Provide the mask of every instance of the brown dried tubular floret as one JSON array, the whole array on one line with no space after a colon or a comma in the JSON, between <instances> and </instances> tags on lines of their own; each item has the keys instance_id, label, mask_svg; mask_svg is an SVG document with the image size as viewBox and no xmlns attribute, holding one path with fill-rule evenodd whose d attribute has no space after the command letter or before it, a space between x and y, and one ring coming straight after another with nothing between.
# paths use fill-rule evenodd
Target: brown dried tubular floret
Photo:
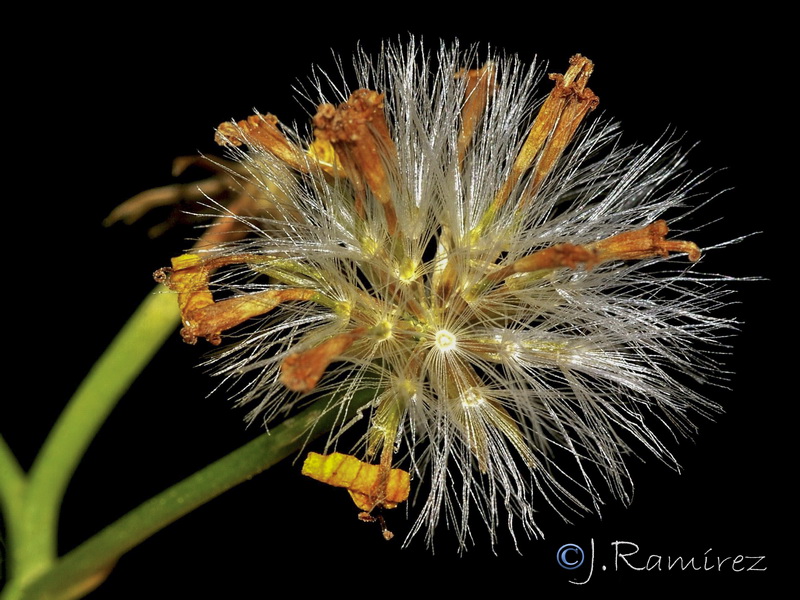
<instances>
[{"instance_id":1,"label":"brown dried tubular floret","mask_svg":"<svg viewBox=\"0 0 800 600\"><path fill-rule=\"evenodd\" d=\"M390 178L386 163L396 158L396 150L387 125L384 113L383 95L371 90L361 89L354 92L347 101L336 107L330 104L321 104L313 119L315 138L332 144L345 175L355 187L357 208L362 217L367 187L383 207L389 232L394 232L397 219L392 200Z\"/></svg>"}]
</instances>

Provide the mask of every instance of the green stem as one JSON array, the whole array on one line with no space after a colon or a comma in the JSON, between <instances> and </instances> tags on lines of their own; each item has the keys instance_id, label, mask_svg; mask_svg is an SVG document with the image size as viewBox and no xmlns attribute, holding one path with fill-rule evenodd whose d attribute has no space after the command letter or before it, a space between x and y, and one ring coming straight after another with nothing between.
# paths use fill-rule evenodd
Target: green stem
<instances>
[{"instance_id":1,"label":"green stem","mask_svg":"<svg viewBox=\"0 0 800 600\"><path fill-rule=\"evenodd\" d=\"M13 521L14 517L18 517L26 481L25 475L16 458L2 436L0 436L0 505L9 522Z\"/></svg>"},{"instance_id":2,"label":"green stem","mask_svg":"<svg viewBox=\"0 0 800 600\"><path fill-rule=\"evenodd\" d=\"M23 600L68 600L80 597L101 583L122 555L164 527L222 493L262 472L300 448L308 441L331 429L337 423L348 419L376 396L375 390L361 390L347 405L346 411L339 411L339 400L326 396L298 415L290 419L249 443L147 501L79 546L59 560L52 568L23 590L19 597Z\"/></svg>"},{"instance_id":3,"label":"green stem","mask_svg":"<svg viewBox=\"0 0 800 600\"><path fill-rule=\"evenodd\" d=\"M7 538L16 539L16 525L21 522L21 516L23 508L24 493L26 485L26 477L16 458L2 436L0 436L0 508L2 508ZM4 564L7 544L5 548L1 537L0 540L0 585L2 585L2 574L5 569L6 573L8 568Z\"/></svg>"},{"instance_id":4,"label":"green stem","mask_svg":"<svg viewBox=\"0 0 800 600\"><path fill-rule=\"evenodd\" d=\"M30 471L19 522L14 525L11 542L13 578L24 583L44 571L55 561L57 554L57 529L60 507L67 485L91 441L120 398L178 325L179 317L174 295L160 285L144 301L118 334L78 388L47 438Z\"/></svg>"}]
</instances>

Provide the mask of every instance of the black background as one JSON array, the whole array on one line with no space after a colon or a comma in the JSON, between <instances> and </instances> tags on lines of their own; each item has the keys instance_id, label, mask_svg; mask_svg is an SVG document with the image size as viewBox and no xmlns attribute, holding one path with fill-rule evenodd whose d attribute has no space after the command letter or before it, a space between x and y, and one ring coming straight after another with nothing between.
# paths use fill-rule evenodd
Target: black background
<instances>
[{"instance_id":1,"label":"black background","mask_svg":"<svg viewBox=\"0 0 800 600\"><path fill-rule=\"evenodd\" d=\"M441 531L433 557L420 538L407 549L382 540L377 529L358 522L347 494L300 477L298 464L286 461L175 523L126 555L93 598L218 594L222 597L267 597L275 592L322 593L338 586L356 596L479 589L570 592L601 587L721 590L730 586L767 592L784 575L796 520L786 480L796 477L790 410L796 413L789 356L796 329L786 274L791 260L782 247L797 197L781 144L792 139L794 126L780 49L751 42L759 34L780 42L779 19L736 14L703 23L689 15L617 16L571 9L552 15L463 13L435 24L421 13L400 26L390 17L359 18L339 12L277 15L233 6L210 18L94 15L102 24L91 25L83 14L48 15L48 27L30 27L25 44L6 47L5 203L6 390L0 403L0 430L27 467L73 389L153 284L150 274L187 246L188 229L149 241L144 226L102 228L101 221L115 205L143 189L169 183L173 156L216 151L212 129L221 121L249 116L253 107L288 121L305 119L290 89L315 63L332 67L331 48L346 57L360 40L374 50L381 39L415 32L433 47L440 39L490 43L530 61L537 55L561 73L569 56L580 51L597 64L591 87L601 99L601 110L622 121L628 141L652 141L670 126L700 144L691 156L696 169L723 169L704 186L710 192L732 187L697 218L724 218L696 241L702 246L754 232L761 233L707 257L707 270L763 281L736 283L738 305L729 309L742 323L728 364L734 372L729 390L707 390L728 411L713 422L702 422L698 439L676 446L684 472L679 475L654 461L631 465L637 490L631 508L609 503L601 518L591 516L567 526L545 511L540 522L546 539L520 542L520 556L506 537L492 553L478 527L477 546L458 559L449 532ZM221 395L209 395L214 382L197 367L205 348L182 345L176 333L122 400L93 443L71 485L63 506L61 551L67 551L144 500L257 435ZM642 550L632 561L639 567L650 554L692 557L764 556L765 572L635 572L622 566L614 571L612 541L634 541ZM593 538L597 555L594 578L582 589L567 582L586 578L586 570L567 573L555 564L556 549L569 542L588 548ZM407 524L401 509L391 519L399 539Z\"/></svg>"}]
</instances>

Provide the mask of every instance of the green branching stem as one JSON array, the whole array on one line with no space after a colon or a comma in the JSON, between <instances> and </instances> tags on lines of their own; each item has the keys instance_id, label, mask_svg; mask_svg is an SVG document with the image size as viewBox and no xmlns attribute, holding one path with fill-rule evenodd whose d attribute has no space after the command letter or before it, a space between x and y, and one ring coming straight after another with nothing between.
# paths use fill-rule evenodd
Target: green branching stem
<instances>
[{"instance_id":1,"label":"green branching stem","mask_svg":"<svg viewBox=\"0 0 800 600\"><path fill-rule=\"evenodd\" d=\"M335 423L351 417L376 396L376 390L362 390L345 404L339 398L325 397L291 419L144 503L64 556L57 557L57 533L60 508L68 483L96 433L121 397L180 322L174 295L161 286L149 295L120 332L77 390L49 435L27 477L4 440L0 437L0 498L7 530L6 546L9 552L9 580L1 600L71 600L82 597L102 583L122 555L164 527L229 489L251 478L297 450L309 440L331 429Z\"/></svg>"},{"instance_id":2,"label":"green branching stem","mask_svg":"<svg viewBox=\"0 0 800 600\"><path fill-rule=\"evenodd\" d=\"M49 569L56 559L58 521L62 500L68 484L93 438L121 397L179 324L179 316L174 295L160 285L143 302L114 339L76 391L48 436L26 478L5 442L0 445L0 484L7 534L9 588L13 591Z\"/></svg>"},{"instance_id":3,"label":"green branching stem","mask_svg":"<svg viewBox=\"0 0 800 600\"><path fill-rule=\"evenodd\" d=\"M308 441L331 429L336 422L350 418L376 396L376 390L363 390L355 394L346 411L338 411L339 403L336 398L324 397L295 417L286 420L282 424L147 501L105 529L59 560L54 567L26 588L20 598L24 600L64 600L80 597L87 586L97 586L123 554L169 524L222 493L262 472L299 449Z\"/></svg>"}]
</instances>

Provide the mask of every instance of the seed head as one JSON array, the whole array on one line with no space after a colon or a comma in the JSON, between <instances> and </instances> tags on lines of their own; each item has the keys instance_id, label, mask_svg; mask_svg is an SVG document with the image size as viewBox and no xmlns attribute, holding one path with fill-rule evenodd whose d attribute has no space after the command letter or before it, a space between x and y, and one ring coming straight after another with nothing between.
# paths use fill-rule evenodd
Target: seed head
<instances>
[{"instance_id":1,"label":"seed head","mask_svg":"<svg viewBox=\"0 0 800 600\"><path fill-rule=\"evenodd\" d=\"M252 408L248 418L268 423L312 397L333 394L332 410L340 410L363 388L376 390L359 443L352 451L362 463L340 454L309 459L307 473L350 490L365 515L403 500L387 493L390 474L407 468L419 510L407 538L425 529L429 538L444 518L463 548L471 537L469 511L477 510L494 538L503 513L513 531L540 536L533 514L547 503L567 518L571 512L598 509L606 493L628 501L632 489L625 461L643 450L668 463L675 462L660 435L692 432L691 417L719 410L688 385L719 372L707 349L731 323L712 314L727 292L713 277L692 272L701 250L694 243L671 237L666 218L676 218L700 177L691 177L673 140L665 139L651 146L622 146L617 125L588 117L599 101L587 84L594 65L580 54L540 89L541 70L500 55L478 64L477 51L443 47L433 59L413 40L404 47L389 45L375 61L360 53L355 60L359 87L334 86L334 98L324 98L321 76L315 80L316 109L309 135L296 133L268 114L220 125L217 138L238 160L259 211L256 216L234 215L249 236L174 259L169 284L179 292L186 341L232 342L211 359L219 375L239 385L236 400Z\"/></svg>"}]
</instances>

